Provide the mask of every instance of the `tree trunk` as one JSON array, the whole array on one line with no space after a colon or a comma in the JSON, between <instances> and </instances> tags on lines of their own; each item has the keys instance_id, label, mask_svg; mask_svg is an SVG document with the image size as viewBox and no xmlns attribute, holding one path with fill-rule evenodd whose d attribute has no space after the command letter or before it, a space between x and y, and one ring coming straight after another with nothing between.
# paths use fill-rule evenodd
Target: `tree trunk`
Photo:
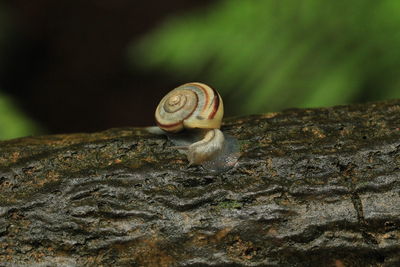
<instances>
[{"instance_id":1,"label":"tree trunk","mask_svg":"<svg viewBox=\"0 0 400 267\"><path fill-rule=\"evenodd\" d=\"M0 262L6 266L22 265L33 266L211 266L400 266L400 100L376 103L316 109L298 109L226 120L222 130L238 138L241 146L241 156L236 166L222 174L213 174L199 167L189 167L185 156L170 148L171 144L164 136L156 136L137 128L113 129L99 133L32 137L0 142Z\"/></svg>"}]
</instances>

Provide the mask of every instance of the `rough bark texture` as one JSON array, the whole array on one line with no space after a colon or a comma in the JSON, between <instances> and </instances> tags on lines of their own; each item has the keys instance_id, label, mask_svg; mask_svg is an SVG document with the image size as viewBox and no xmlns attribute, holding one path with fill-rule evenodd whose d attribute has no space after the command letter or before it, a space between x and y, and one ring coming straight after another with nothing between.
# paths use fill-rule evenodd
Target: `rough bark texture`
<instances>
[{"instance_id":1,"label":"rough bark texture","mask_svg":"<svg viewBox=\"0 0 400 267\"><path fill-rule=\"evenodd\" d=\"M32 137L0 142L0 261L3 265L78 266L324 266L400 266L400 100L369 104L317 109L301 109L226 120L222 130L240 139L242 155L236 167L216 176L199 167L188 167L185 156L168 147L172 144L164 137L148 134L142 129L113 129L99 133Z\"/></svg>"}]
</instances>

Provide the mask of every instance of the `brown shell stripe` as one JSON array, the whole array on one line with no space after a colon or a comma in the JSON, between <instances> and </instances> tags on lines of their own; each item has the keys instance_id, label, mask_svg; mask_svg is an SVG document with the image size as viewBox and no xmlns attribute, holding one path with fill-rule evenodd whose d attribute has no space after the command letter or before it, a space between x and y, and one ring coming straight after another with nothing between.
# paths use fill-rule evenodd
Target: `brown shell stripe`
<instances>
[{"instance_id":1,"label":"brown shell stripe","mask_svg":"<svg viewBox=\"0 0 400 267\"><path fill-rule=\"evenodd\" d=\"M207 117L210 119L212 119L218 110L220 102L219 99L219 95L215 89L211 87L210 87L212 90L214 94L214 100L213 98L214 104L213 109L209 116Z\"/></svg>"},{"instance_id":2,"label":"brown shell stripe","mask_svg":"<svg viewBox=\"0 0 400 267\"><path fill-rule=\"evenodd\" d=\"M203 84L199 83L194 83L196 84L191 84L193 87L193 85L199 88L203 91L203 95L205 96L205 102L203 108L201 112L202 114L208 107L208 105L210 97L208 92L206 88L203 87Z\"/></svg>"},{"instance_id":3,"label":"brown shell stripe","mask_svg":"<svg viewBox=\"0 0 400 267\"><path fill-rule=\"evenodd\" d=\"M156 120L157 125L161 128L172 128L180 124L181 122L180 120L179 122L172 124L162 124Z\"/></svg>"}]
</instances>

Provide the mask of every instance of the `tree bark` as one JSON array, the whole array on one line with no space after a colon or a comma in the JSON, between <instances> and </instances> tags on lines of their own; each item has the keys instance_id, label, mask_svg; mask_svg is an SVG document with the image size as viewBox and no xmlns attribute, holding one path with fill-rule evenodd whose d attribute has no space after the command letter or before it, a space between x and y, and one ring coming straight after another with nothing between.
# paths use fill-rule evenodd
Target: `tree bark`
<instances>
[{"instance_id":1,"label":"tree bark","mask_svg":"<svg viewBox=\"0 0 400 267\"><path fill-rule=\"evenodd\" d=\"M282 112L227 119L222 130L239 139L242 154L235 167L221 174L213 174L199 167L189 167L185 156L170 148L171 144L164 136L156 136L138 128L113 129L98 133L32 137L0 142L0 261L3 265L52 266L400 266L400 100L316 109L295 109Z\"/></svg>"}]
</instances>

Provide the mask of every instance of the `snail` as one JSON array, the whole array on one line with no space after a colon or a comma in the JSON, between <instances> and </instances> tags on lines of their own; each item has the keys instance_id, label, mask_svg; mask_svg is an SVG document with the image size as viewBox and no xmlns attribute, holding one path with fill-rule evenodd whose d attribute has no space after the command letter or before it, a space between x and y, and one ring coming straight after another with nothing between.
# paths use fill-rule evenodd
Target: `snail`
<instances>
[{"instance_id":1,"label":"snail","mask_svg":"<svg viewBox=\"0 0 400 267\"><path fill-rule=\"evenodd\" d=\"M205 84L196 82L184 84L174 89L164 96L157 107L155 113L155 119L158 126L163 132L176 146L172 147L177 149L182 153L186 154L190 165L200 165L209 170L215 172L223 171L230 168L235 165L239 156L239 147L237 139L229 135L223 133L220 129L224 112L222 99L216 90Z\"/></svg>"}]
</instances>

